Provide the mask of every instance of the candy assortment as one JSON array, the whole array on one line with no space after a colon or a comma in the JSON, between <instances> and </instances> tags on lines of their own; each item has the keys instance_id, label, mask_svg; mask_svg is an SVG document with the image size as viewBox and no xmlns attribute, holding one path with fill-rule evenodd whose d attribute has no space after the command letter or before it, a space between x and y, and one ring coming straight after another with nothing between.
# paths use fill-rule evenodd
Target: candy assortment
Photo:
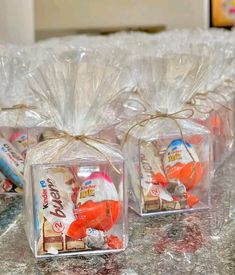
<instances>
[{"instance_id":1,"label":"candy assortment","mask_svg":"<svg viewBox=\"0 0 235 275\"><path fill-rule=\"evenodd\" d=\"M135 211L141 215L148 215L197 210L209 208L210 204L209 190L210 178L210 137L209 132L202 128L193 126L191 135L184 134L184 140L178 135L173 136L166 134L159 139L151 140L138 140L132 137L129 144L125 145L125 150L128 157L129 172L130 188L129 192L130 198L130 205Z\"/></svg>"},{"instance_id":2,"label":"candy assortment","mask_svg":"<svg viewBox=\"0 0 235 275\"><path fill-rule=\"evenodd\" d=\"M133 119L128 131L123 137L123 151L127 159L128 167L130 205L139 215L148 215L205 209L210 206L210 165L212 157L210 132L204 127L192 122L192 117L194 113L190 108L186 109L184 104L201 84L203 76L208 68L206 60L202 59L200 61L192 56L179 55L172 57L159 58L154 60L148 58L134 60L134 71L141 70L149 73L137 82L140 100L147 110ZM125 132L125 123L117 130Z\"/></svg>"},{"instance_id":3,"label":"candy assortment","mask_svg":"<svg viewBox=\"0 0 235 275\"><path fill-rule=\"evenodd\" d=\"M110 253L122 251L126 248L128 241L127 211L128 206L141 216L169 214L208 209L211 204L210 190L213 176L217 169L234 150L235 120L234 64L235 56L234 37L223 31L184 31L169 31L158 35L150 35L138 33L124 33L107 36L85 36L60 38L23 48L6 46L9 50L0 49L0 193L9 194L24 192L25 206L25 231L31 248L36 258L66 255L80 255ZM160 252L165 249L166 234L162 234L163 238L159 242Z\"/></svg>"},{"instance_id":4,"label":"candy assortment","mask_svg":"<svg viewBox=\"0 0 235 275\"><path fill-rule=\"evenodd\" d=\"M29 129L29 146L26 159L25 176L27 183L25 190L25 198L26 232L31 247L36 257L42 257L60 255L113 253L124 250L127 244L127 197L125 184L124 159L119 148L99 135L100 131L110 127L118 121L123 108L123 103L129 95L129 89L120 86L121 73L119 68L110 66L106 67L99 65L100 74L98 79L92 72L93 66L70 62L62 59L49 62L29 77L30 84L44 103L48 105L49 115L54 124L54 128L37 127ZM81 58L97 58L95 53L81 51ZM42 70L46 74L42 79ZM50 88L45 90L45 85ZM72 112L68 111L73 106Z\"/></svg>"},{"instance_id":5,"label":"candy assortment","mask_svg":"<svg viewBox=\"0 0 235 275\"><path fill-rule=\"evenodd\" d=\"M107 252L114 250L124 250L126 238L125 228L123 228L123 221L125 213L125 207L122 200L123 192L121 188L123 178L116 176L109 177L108 165L82 165L62 166L51 167L45 166L35 166L33 169L33 178L32 182L35 195L34 200L34 210L36 214L35 221L36 234L38 237L35 245L37 249L34 253L38 256L45 255L54 255L64 253L71 253L79 251L105 250Z\"/></svg>"}]
</instances>

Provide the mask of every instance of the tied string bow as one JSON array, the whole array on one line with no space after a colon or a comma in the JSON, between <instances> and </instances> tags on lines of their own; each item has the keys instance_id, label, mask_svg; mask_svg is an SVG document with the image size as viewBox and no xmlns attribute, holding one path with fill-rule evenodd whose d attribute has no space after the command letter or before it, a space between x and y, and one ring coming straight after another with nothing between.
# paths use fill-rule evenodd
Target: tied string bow
<instances>
[{"instance_id":1,"label":"tied string bow","mask_svg":"<svg viewBox=\"0 0 235 275\"><path fill-rule=\"evenodd\" d=\"M46 137L46 141L47 140L64 139L68 141L67 142L61 149L65 148L71 141L79 141L83 143L99 153L107 160L113 169L113 170L119 174L120 174L120 172L117 167L113 164L111 160L107 155L94 145L89 142L93 142L99 144L106 144L110 145L114 144L104 139L88 135L72 135L65 131L58 131L60 132L55 132L51 135Z\"/></svg>"},{"instance_id":2,"label":"tied string bow","mask_svg":"<svg viewBox=\"0 0 235 275\"><path fill-rule=\"evenodd\" d=\"M37 109L37 107L36 106L32 106L28 105L30 106L23 104L17 104L15 105L14 105L10 107L0 107L0 112L10 111L14 111L16 110L18 111L17 116L16 122L15 125L16 127L18 124L18 122L20 117L21 111L32 110Z\"/></svg>"},{"instance_id":3,"label":"tied string bow","mask_svg":"<svg viewBox=\"0 0 235 275\"><path fill-rule=\"evenodd\" d=\"M14 105L10 107L4 107L0 108L0 111L4 111L19 110L30 110L37 109L37 107L35 106L28 106L24 104L18 104Z\"/></svg>"},{"instance_id":4,"label":"tied string bow","mask_svg":"<svg viewBox=\"0 0 235 275\"><path fill-rule=\"evenodd\" d=\"M200 113L205 114L209 114L214 111L216 111L214 107L214 104L217 104L229 111L231 111L235 112L235 110L234 110L227 106L228 104L228 102L225 96L219 93L214 92L210 91L206 91L204 92L200 92L195 94L187 103L188 104L194 107L195 110ZM208 106L198 104L198 101L203 101L211 104L210 109L207 111L205 111L199 108L202 107L204 108ZM217 100L214 96L220 97L220 99L226 103L224 104Z\"/></svg>"},{"instance_id":5,"label":"tied string bow","mask_svg":"<svg viewBox=\"0 0 235 275\"><path fill-rule=\"evenodd\" d=\"M147 114L139 115L144 118L142 118L135 123L135 124L130 127L125 136L122 143L122 148L130 136L130 132L137 127L144 127L150 122L159 119L169 119L173 121L176 125L179 130L182 141L186 150L193 162L196 162L194 158L189 150L187 146L184 138L183 131L178 121L179 120L189 119L194 116L194 111L191 109L185 109L183 110L168 114L169 113L162 113L158 111L152 114Z\"/></svg>"},{"instance_id":6,"label":"tied string bow","mask_svg":"<svg viewBox=\"0 0 235 275\"><path fill-rule=\"evenodd\" d=\"M224 85L228 87L233 87L235 83L235 80L233 79L228 79L224 80Z\"/></svg>"}]
</instances>

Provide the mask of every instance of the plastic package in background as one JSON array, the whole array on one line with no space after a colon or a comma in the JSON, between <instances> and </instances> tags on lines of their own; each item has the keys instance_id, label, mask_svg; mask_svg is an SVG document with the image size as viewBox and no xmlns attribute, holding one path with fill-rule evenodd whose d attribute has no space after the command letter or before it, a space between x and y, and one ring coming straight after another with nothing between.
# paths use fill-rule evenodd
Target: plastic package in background
<instances>
[{"instance_id":1,"label":"plastic package in background","mask_svg":"<svg viewBox=\"0 0 235 275\"><path fill-rule=\"evenodd\" d=\"M233 139L233 125L231 125L231 122L229 106L232 102L227 102L225 98L221 98L218 93L208 94L208 99L201 104L199 99L194 109L194 115L193 120L198 123L206 127L210 130L212 134L213 146L213 152L214 166L213 172L219 168L223 163L228 156L232 153Z\"/></svg>"},{"instance_id":2,"label":"plastic package in background","mask_svg":"<svg viewBox=\"0 0 235 275\"><path fill-rule=\"evenodd\" d=\"M208 61L208 66L207 77L204 78L203 84L200 88L192 97L188 102L194 111L194 120L207 127L211 132L213 136L214 167L213 172L221 165L228 156L230 151L228 143L231 143L231 128L229 118L231 115L228 109L222 107L229 105L223 93L219 93L217 87L222 84L231 73L234 63L235 52L234 43L229 36L229 33L221 31L193 31L192 33L187 30L181 33L176 31L172 33L166 34L164 39L160 40L156 47L156 53L161 54L184 53L207 57ZM174 47L166 47L170 39L175 40Z\"/></svg>"},{"instance_id":3,"label":"plastic package in background","mask_svg":"<svg viewBox=\"0 0 235 275\"><path fill-rule=\"evenodd\" d=\"M37 142L38 138L43 135L45 140L30 147L27 154L25 173L26 181L25 196L26 232L30 245L36 257L41 257L58 255L85 254L97 254L122 251L127 246L127 200L125 183L124 160L120 151L117 147L102 139L97 135L101 130L110 127L119 121L119 117L123 109L123 103L129 95L129 87L124 86L122 75L127 76L127 72L119 67L102 66L102 73L99 77L95 74L97 66L92 63L87 62L87 66L80 71L80 63L74 62L70 59L62 59L60 54L60 59L52 57L42 68L30 75L29 81L32 88L47 106L53 122L58 131L52 135L43 133L39 134L39 127L36 131L36 138L32 139ZM95 52L82 51L80 56L86 60L98 60ZM51 244L51 236L59 242Z\"/></svg>"},{"instance_id":4,"label":"plastic package in background","mask_svg":"<svg viewBox=\"0 0 235 275\"><path fill-rule=\"evenodd\" d=\"M36 127L32 128L28 128L27 130L28 140L28 148L32 147L36 145L40 142L42 142L48 139L49 136L54 136L57 131L54 127Z\"/></svg>"},{"instance_id":5,"label":"plastic package in background","mask_svg":"<svg viewBox=\"0 0 235 275\"><path fill-rule=\"evenodd\" d=\"M180 126L183 132L185 142L195 159L193 163L184 147L180 134L177 134L177 127L170 121L161 122L167 124L168 130L162 136L158 134L158 138L153 138L143 140L132 137L130 138L124 148L128 162L128 167L129 171L128 176L130 184L129 195L129 206L142 216L148 215L192 211L206 209L210 207L210 157L210 146L211 142L209 132L197 125L184 121L180 122ZM176 155L180 153L178 163L182 162L182 166L180 165L171 166L171 162L175 163L173 159ZM197 169L194 175L193 169ZM167 164L172 171L168 170Z\"/></svg>"},{"instance_id":6,"label":"plastic package in background","mask_svg":"<svg viewBox=\"0 0 235 275\"><path fill-rule=\"evenodd\" d=\"M194 123L190 119L193 113L188 109L184 109L184 104L201 85L207 69L207 61L194 56L182 55L175 55L167 58L141 58L134 61L131 67L132 73L138 81L137 85L142 103L146 111L135 118L118 126L118 130L128 134L123 136L123 151L128 161L128 176L130 187L129 191L131 200L130 206L140 215L148 215L205 209L210 206L210 194L209 190L211 162L211 136L209 131L204 127Z\"/></svg>"},{"instance_id":7,"label":"plastic package in background","mask_svg":"<svg viewBox=\"0 0 235 275\"><path fill-rule=\"evenodd\" d=\"M106 128L99 133L99 137L104 139L112 143L118 144L118 141L116 135L115 127L108 127L110 128Z\"/></svg>"},{"instance_id":8,"label":"plastic package in background","mask_svg":"<svg viewBox=\"0 0 235 275\"><path fill-rule=\"evenodd\" d=\"M0 155L1 153L0 160L0 172L1 170L0 179L0 194L5 196L22 195L24 183L24 179L23 175L24 171L24 162L28 145L27 129L20 127L16 128L10 127L0 127Z\"/></svg>"},{"instance_id":9,"label":"plastic package in background","mask_svg":"<svg viewBox=\"0 0 235 275\"><path fill-rule=\"evenodd\" d=\"M43 108L35 94L29 88L27 84L26 77L30 70L34 68L32 64L34 62L28 64L27 61L30 61L30 55L27 59L18 48L12 50L12 51L5 53L5 52L0 55L0 102L1 110L0 114L1 126L16 127L30 127L45 124L47 120ZM37 66L34 64L35 68Z\"/></svg>"}]
</instances>

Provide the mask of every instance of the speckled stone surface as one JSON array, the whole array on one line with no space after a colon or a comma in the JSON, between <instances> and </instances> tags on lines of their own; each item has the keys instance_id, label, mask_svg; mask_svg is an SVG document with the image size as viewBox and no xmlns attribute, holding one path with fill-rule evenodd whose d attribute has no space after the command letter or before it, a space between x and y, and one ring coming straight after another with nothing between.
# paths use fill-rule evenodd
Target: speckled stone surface
<instances>
[{"instance_id":1,"label":"speckled stone surface","mask_svg":"<svg viewBox=\"0 0 235 275\"><path fill-rule=\"evenodd\" d=\"M0 274L53 274L57 275L68 274L77 274L81 275L92 274L109 275L116 274L121 275L152 274L222 274L235 274L235 154L217 172L212 189L212 209L205 212L157 217L142 218L130 211L129 220L129 245L126 251L120 254L86 257L72 257L51 259L35 260L30 250L25 235L23 225L23 218L21 212L23 203L21 198L16 197L10 198L0 197Z\"/></svg>"}]
</instances>

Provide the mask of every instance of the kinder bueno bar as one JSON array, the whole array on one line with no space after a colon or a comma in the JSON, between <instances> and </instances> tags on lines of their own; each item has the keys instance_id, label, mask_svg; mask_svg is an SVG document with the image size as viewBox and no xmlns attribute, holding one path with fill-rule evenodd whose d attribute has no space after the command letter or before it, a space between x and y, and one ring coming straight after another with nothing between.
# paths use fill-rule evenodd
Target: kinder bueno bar
<instances>
[{"instance_id":1,"label":"kinder bueno bar","mask_svg":"<svg viewBox=\"0 0 235 275\"><path fill-rule=\"evenodd\" d=\"M17 186L21 188L23 188L24 182L23 174L24 170L24 159L9 142L2 138L0 138L0 171L13 183Z\"/></svg>"},{"instance_id":2,"label":"kinder bueno bar","mask_svg":"<svg viewBox=\"0 0 235 275\"><path fill-rule=\"evenodd\" d=\"M68 229L70 225L75 219L74 212L73 214L74 205L72 201L72 186L66 183L66 174L63 169L63 171L57 171L52 169L50 170L48 169L44 176L41 177L38 183L39 185L39 193L40 199L39 197L38 207L40 212L44 217L52 226L56 232L62 233L66 234Z\"/></svg>"},{"instance_id":3,"label":"kinder bueno bar","mask_svg":"<svg viewBox=\"0 0 235 275\"><path fill-rule=\"evenodd\" d=\"M142 201L144 212L148 212L160 210L165 210L180 209L180 206L178 202L174 201L172 195L163 187L167 184L167 180L165 176L162 168L162 164L160 152L158 152L155 146L152 142L142 142L141 147L140 161L141 167L141 184L142 192L143 196Z\"/></svg>"}]
</instances>

